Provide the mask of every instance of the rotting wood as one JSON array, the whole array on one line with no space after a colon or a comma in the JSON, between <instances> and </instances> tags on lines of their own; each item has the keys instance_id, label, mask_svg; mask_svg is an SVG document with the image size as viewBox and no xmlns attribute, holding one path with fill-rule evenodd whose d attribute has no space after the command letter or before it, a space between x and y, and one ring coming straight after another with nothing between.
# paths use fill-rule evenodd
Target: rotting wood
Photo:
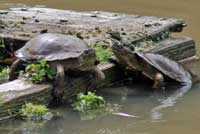
<instances>
[{"instance_id":1,"label":"rotting wood","mask_svg":"<svg viewBox=\"0 0 200 134\"><path fill-rule=\"evenodd\" d=\"M49 83L43 84L33 84L24 80L20 79L18 79L13 81L6 83L0 85L0 101L1 105L0 110L0 120L10 116L11 117L13 113L19 109L20 107L26 103L30 102L44 104L49 104L52 99L51 92L52 94L53 85ZM86 90L89 83L93 78L89 78L86 74L82 76L70 76L65 82L65 89L64 100L66 101L71 97L81 92L87 91ZM109 86L113 83L119 80L123 79L123 73L120 71L118 69L114 64L103 64L98 67L105 73L106 77L106 79L98 84L98 88L103 88L101 87Z\"/></svg>"},{"instance_id":2,"label":"rotting wood","mask_svg":"<svg viewBox=\"0 0 200 134\"><path fill-rule=\"evenodd\" d=\"M0 37L4 38L6 44L8 44L12 47L19 48L23 46L25 42L34 36L41 33L49 32L75 35L83 39L90 45L94 45L98 43L103 43L107 45L112 45L110 38L110 32L115 31L119 32L123 36L130 38L130 41L133 42L141 40L146 36L150 36L152 38L160 34L164 31L175 32L180 32L186 24L182 19L166 18L162 18L150 16L130 15L117 13L103 12L98 11L94 12L80 12L61 10L45 8L32 8L27 7L23 8L12 8L8 10L0 10L0 25L1 23L0 32ZM138 36L132 36L136 34Z\"/></svg>"},{"instance_id":3,"label":"rotting wood","mask_svg":"<svg viewBox=\"0 0 200 134\"><path fill-rule=\"evenodd\" d=\"M196 53L195 44L194 40L188 37L178 37L174 38L171 38L164 40L160 42L159 41L158 47L157 47L153 49L147 51L150 52L160 54L169 58L173 60L177 61L190 57L194 56Z\"/></svg>"}]
</instances>

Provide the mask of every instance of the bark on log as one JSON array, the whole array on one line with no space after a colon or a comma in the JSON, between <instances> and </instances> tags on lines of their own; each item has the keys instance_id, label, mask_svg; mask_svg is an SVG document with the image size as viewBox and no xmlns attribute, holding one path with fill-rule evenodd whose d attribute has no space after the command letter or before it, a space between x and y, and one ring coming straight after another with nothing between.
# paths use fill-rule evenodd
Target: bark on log
<instances>
[{"instance_id":1,"label":"bark on log","mask_svg":"<svg viewBox=\"0 0 200 134\"><path fill-rule=\"evenodd\" d=\"M196 53L195 44L194 40L188 37L181 37L173 38L173 37L162 41L158 43L158 47L152 49L147 52L150 52L160 54L169 58L176 61L182 60L187 58L190 57L194 56Z\"/></svg>"},{"instance_id":2,"label":"bark on log","mask_svg":"<svg viewBox=\"0 0 200 134\"><path fill-rule=\"evenodd\" d=\"M8 44L15 48L19 48L24 45L25 42L34 36L41 33L49 32L67 34L72 34L84 39L88 44L93 45L97 43L102 42L108 45L111 45L109 32L113 31L117 31L124 36L130 37L133 42L143 39L144 35L132 36L134 34L144 34L147 36L154 36L164 31L180 32L186 24L182 19L166 18L162 18L150 16L130 15L122 14L118 13L102 12L98 11L94 12L80 12L61 10L45 8L14 8L7 10L0 10L0 37L4 38L6 44Z\"/></svg>"}]
</instances>

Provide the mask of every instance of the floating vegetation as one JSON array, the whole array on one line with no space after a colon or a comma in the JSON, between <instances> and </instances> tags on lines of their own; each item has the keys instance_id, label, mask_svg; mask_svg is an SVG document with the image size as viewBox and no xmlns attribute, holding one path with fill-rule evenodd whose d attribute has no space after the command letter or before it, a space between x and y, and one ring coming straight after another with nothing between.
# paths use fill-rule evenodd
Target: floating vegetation
<instances>
[{"instance_id":1,"label":"floating vegetation","mask_svg":"<svg viewBox=\"0 0 200 134\"><path fill-rule=\"evenodd\" d=\"M109 58L111 58L112 55L113 57L113 53L111 49L105 46L99 44L94 47L96 51L97 59L98 60L101 62L108 62Z\"/></svg>"},{"instance_id":2,"label":"floating vegetation","mask_svg":"<svg viewBox=\"0 0 200 134\"><path fill-rule=\"evenodd\" d=\"M47 116L51 116L52 118L52 115L48 108L44 105L35 105L31 103L28 103L26 104L22 107L23 108L19 110L19 115L25 119L34 120L48 119L45 117Z\"/></svg>"},{"instance_id":3,"label":"floating vegetation","mask_svg":"<svg viewBox=\"0 0 200 134\"><path fill-rule=\"evenodd\" d=\"M0 84L8 82L9 75L10 69L9 67L4 67L3 69L3 66L0 70Z\"/></svg>"},{"instance_id":4,"label":"floating vegetation","mask_svg":"<svg viewBox=\"0 0 200 134\"><path fill-rule=\"evenodd\" d=\"M27 67L25 69L25 73L23 73L23 76L28 80L34 83L40 83L47 80L53 80L53 79L55 75L55 73L47 63L45 60L41 60L41 61L38 62L40 63L34 63L27 65Z\"/></svg>"},{"instance_id":5,"label":"floating vegetation","mask_svg":"<svg viewBox=\"0 0 200 134\"><path fill-rule=\"evenodd\" d=\"M115 113L116 114L120 114L119 110L120 111L122 107L122 106L118 104L114 104L106 103L106 102L103 97L95 95L94 93L88 92L87 96L81 93L77 95L77 99L75 103L73 104L72 105L74 110L80 111L79 112L79 113L81 120L91 120L97 118L98 118L111 114Z\"/></svg>"},{"instance_id":6,"label":"floating vegetation","mask_svg":"<svg viewBox=\"0 0 200 134\"><path fill-rule=\"evenodd\" d=\"M77 99L75 103L72 105L75 111L76 110L82 112L88 112L90 110L95 110L101 108L105 108L106 104L106 103L103 97L95 95L95 93L90 92L89 91L87 95L85 95L82 93L81 93L77 95Z\"/></svg>"},{"instance_id":7,"label":"floating vegetation","mask_svg":"<svg viewBox=\"0 0 200 134\"><path fill-rule=\"evenodd\" d=\"M79 112L79 113L81 120L92 120L98 118L105 117L103 116L109 115L115 113L121 113L118 111L120 111L122 106L117 104L113 104L107 103L105 106L105 107L95 109L91 110L87 110L83 112Z\"/></svg>"}]
</instances>

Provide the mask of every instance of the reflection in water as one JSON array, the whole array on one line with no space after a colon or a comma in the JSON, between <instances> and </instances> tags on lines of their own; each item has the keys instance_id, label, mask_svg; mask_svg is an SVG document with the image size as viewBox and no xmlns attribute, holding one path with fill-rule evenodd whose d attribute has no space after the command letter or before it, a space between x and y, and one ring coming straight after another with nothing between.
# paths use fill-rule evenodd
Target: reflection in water
<instances>
[{"instance_id":1,"label":"reflection in water","mask_svg":"<svg viewBox=\"0 0 200 134\"><path fill-rule=\"evenodd\" d=\"M190 89L191 89L192 85L193 84L189 84L182 86L179 88L175 89L174 93L173 93L170 95L165 99L161 101L161 105L159 105L155 107L152 108L151 113L151 118L154 120L162 119L162 115L161 110L165 109L165 108L174 106L177 100L181 97Z\"/></svg>"},{"instance_id":2,"label":"reflection in water","mask_svg":"<svg viewBox=\"0 0 200 134\"><path fill-rule=\"evenodd\" d=\"M191 85L187 85L182 87L173 86L169 86L165 92L154 92L148 86L142 85L132 85L128 86L119 87L103 89L98 93L106 99L109 104L105 112L101 114L101 113L86 115L81 115L77 112L73 111L71 108L67 108L66 106L56 109L56 112L59 112L59 116L51 120L40 125L33 123L18 120L14 120L6 121L0 124L0 128L10 128L5 130L0 129L0 133L17 134L34 134L38 133L45 134L94 134L135 134L140 133L159 134L161 133L154 133L154 127L163 128L162 125L161 119L167 121L167 125L174 124L173 121L181 113L173 113L173 108L178 108L178 104L182 102L187 102L184 94L190 89ZM181 98L184 97L183 101L176 101ZM176 116L172 120L169 118L174 115ZM167 107L173 107L170 111ZM161 114L166 116L156 116ZM184 111L188 111L187 107ZM169 134L164 132L161 134ZM109 113L115 113L113 114L107 114ZM135 118L135 116L138 117L140 118ZM87 120L92 118L92 120ZM180 117L183 119L184 117Z\"/></svg>"}]
</instances>

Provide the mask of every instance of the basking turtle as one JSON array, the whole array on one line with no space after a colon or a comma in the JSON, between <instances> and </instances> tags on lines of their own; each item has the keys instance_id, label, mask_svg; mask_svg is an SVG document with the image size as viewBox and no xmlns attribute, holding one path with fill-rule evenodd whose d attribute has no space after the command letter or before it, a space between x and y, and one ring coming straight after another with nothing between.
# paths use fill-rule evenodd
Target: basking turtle
<instances>
[{"instance_id":1,"label":"basking turtle","mask_svg":"<svg viewBox=\"0 0 200 134\"><path fill-rule=\"evenodd\" d=\"M118 42L115 41L112 48L115 55L119 61L119 63L121 63L127 67L129 69L135 71L139 71L144 75L150 79L154 81L153 89L154 88L158 88L162 86L165 78L169 80L172 80L181 83L192 83L192 81L191 74L186 70L179 64L176 62L169 59L168 58L158 54L149 53L145 53L132 51L128 48L124 46Z\"/></svg>"},{"instance_id":2,"label":"basking turtle","mask_svg":"<svg viewBox=\"0 0 200 134\"><path fill-rule=\"evenodd\" d=\"M92 84L91 85L95 86L97 80L101 80L104 78L104 74L96 67L96 57L95 50L91 48L89 48L87 44L82 40L76 37L69 35L65 35L53 33L44 33L46 34L41 34L34 37L27 42L24 47L16 51L15 55L18 59L12 64L9 79L13 80L17 78L16 71L24 61L27 62L38 62L38 61L43 59L47 61L48 63L57 73L55 80L55 87L53 95L58 99L61 99L63 95L64 89L64 81L65 73L67 70L82 71L88 71L92 73L94 75L95 79L94 79Z\"/></svg>"}]
</instances>

